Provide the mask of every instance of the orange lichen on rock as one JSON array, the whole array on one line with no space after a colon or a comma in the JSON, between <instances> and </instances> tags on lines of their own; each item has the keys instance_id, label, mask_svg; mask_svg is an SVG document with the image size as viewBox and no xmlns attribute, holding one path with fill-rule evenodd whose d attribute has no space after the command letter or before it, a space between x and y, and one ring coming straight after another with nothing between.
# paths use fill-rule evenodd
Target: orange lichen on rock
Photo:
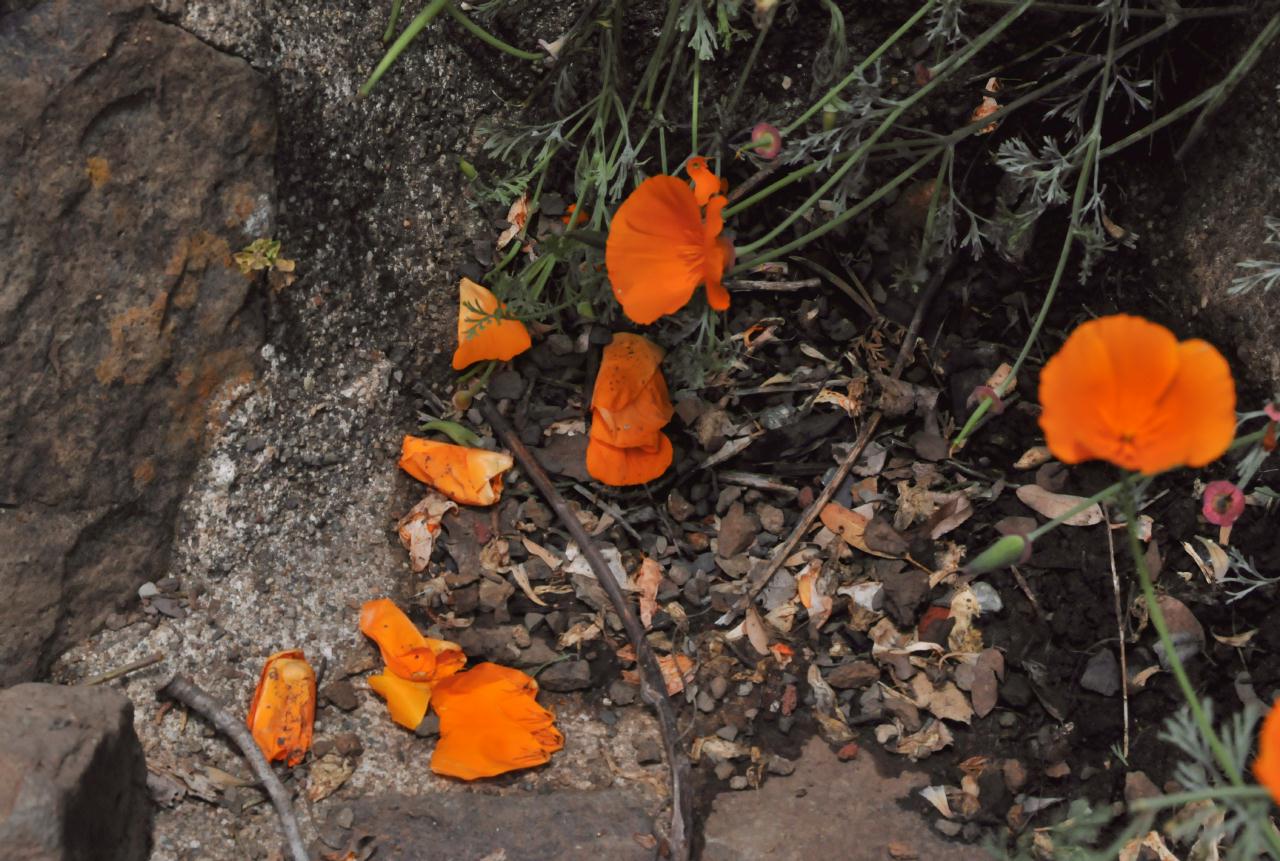
<instances>
[{"instance_id":1,"label":"orange lichen on rock","mask_svg":"<svg viewBox=\"0 0 1280 861\"><path fill-rule=\"evenodd\" d=\"M316 703L316 677L302 650L288 650L271 655L266 661L249 709L247 723L255 740L268 761L284 760L290 768L299 763L311 747Z\"/></svg>"},{"instance_id":2,"label":"orange lichen on rock","mask_svg":"<svg viewBox=\"0 0 1280 861\"><path fill-rule=\"evenodd\" d=\"M1255 779L1269 791L1275 804L1280 804L1280 709L1273 705L1266 717L1259 732L1258 755L1253 764L1252 769Z\"/></svg>"},{"instance_id":3,"label":"orange lichen on rock","mask_svg":"<svg viewBox=\"0 0 1280 861\"><path fill-rule=\"evenodd\" d=\"M455 643L424 637L403 612L387 598L368 601L362 606L359 629L377 643L386 666L383 672L368 679L371 688L386 700L392 720L411 731L417 729L431 706L440 716L440 739L430 762L434 772L470 780L542 764L563 746L563 736L554 728L554 716L536 703L537 682L520 671L485 662L461 673L466 657Z\"/></svg>"},{"instance_id":4,"label":"orange lichen on rock","mask_svg":"<svg viewBox=\"0 0 1280 861\"><path fill-rule=\"evenodd\" d=\"M436 684L432 704L440 718L440 736L431 761L431 768L436 773L471 780L547 763L552 753L563 748L564 738L554 725L554 716L536 702L537 682L521 671L490 663L482 663L467 671Z\"/></svg>"},{"instance_id":5,"label":"orange lichen on rock","mask_svg":"<svg viewBox=\"0 0 1280 861\"><path fill-rule=\"evenodd\" d=\"M509 454L439 442L406 435L403 440L399 466L416 479L429 485L460 504L484 506L492 504L500 498L502 491L502 474L512 468L514 462Z\"/></svg>"},{"instance_id":6,"label":"orange lichen on rock","mask_svg":"<svg viewBox=\"0 0 1280 861\"><path fill-rule=\"evenodd\" d=\"M672 464L673 446L662 430L674 413L665 381L659 367L663 357L661 349L641 336L620 332L604 350L591 405L593 415L586 456L587 471L592 477L606 484L622 486L644 483L660 476Z\"/></svg>"},{"instance_id":7,"label":"orange lichen on rock","mask_svg":"<svg viewBox=\"0 0 1280 861\"><path fill-rule=\"evenodd\" d=\"M662 175L646 179L625 200L614 215L606 245L606 264L614 294L629 319L645 325L684 307L700 284L706 284L708 304L721 312L729 307L729 295L721 283L725 269L732 265L733 249L728 240L720 236L723 229L722 212L729 200L722 193L724 184L707 166L704 158L690 158L687 169L694 182L693 188L677 177Z\"/></svg>"},{"instance_id":8,"label":"orange lichen on rock","mask_svg":"<svg viewBox=\"0 0 1280 861\"><path fill-rule=\"evenodd\" d=\"M461 370L478 361L491 360L506 361L530 348L531 340L528 330L520 320L501 318L505 308L493 293L481 285L465 277L461 279L457 329L458 335L458 346L453 355L452 365L455 370Z\"/></svg>"},{"instance_id":9,"label":"orange lichen on rock","mask_svg":"<svg viewBox=\"0 0 1280 861\"><path fill-rule=\"evenodd\" d=\"M1213 346L1201 340L1178 341L1167 328L1133 315L1115 315L1088 321L1077 328L1042 370L1040 382L1041 424L1049 450L1062 462L1072 464L1093 459L1106 460L1125 469L1151 474L1182 465L1203 466L1223 454L1235 435L1235 386L1226 360Z\"/></svg>"}]
</instances>

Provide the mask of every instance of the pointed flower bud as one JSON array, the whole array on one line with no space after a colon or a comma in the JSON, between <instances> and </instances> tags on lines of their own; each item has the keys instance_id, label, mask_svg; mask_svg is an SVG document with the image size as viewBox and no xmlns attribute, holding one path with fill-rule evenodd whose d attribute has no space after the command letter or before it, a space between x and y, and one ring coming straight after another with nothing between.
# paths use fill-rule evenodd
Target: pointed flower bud
<instances>
[{"instance_id":1,"label":"pointed flower bud","mask_svg":"<svg viewBox=\"0 0 1280 861\"><path fill-rule=\"evenodd\" d=\"M965 566L965 572L971 574L980 574L1025 561L1030 557L1032 544L1026 536L1015 534L1002 537Z\"/></svg>"}]
</instances>

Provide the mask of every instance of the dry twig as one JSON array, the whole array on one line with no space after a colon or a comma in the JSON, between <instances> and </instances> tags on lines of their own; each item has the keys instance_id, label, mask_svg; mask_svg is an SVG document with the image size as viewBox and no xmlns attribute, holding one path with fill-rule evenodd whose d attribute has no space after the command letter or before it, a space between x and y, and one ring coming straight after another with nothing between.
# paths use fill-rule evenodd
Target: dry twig
<instances>
[{"instance_id":1,"label":"dry twig","mask_svg":"<svg viewBox=\"0 0 1280 861\"><path fill-rule=\"evenodd\" d=\"M151 666L164 660L166 656L162 653L156 653L142 659L89 678L79 683L85 686L92 686L102 684Z\"/></svg>"},{"instance_id":2,"label":"dry twig","mask_svg":"<svg viewBox=\"0 0 1280 861\"><path fill-rule=\"evenodd\" d=\"M295 861L310 861L302 836L289 794L267 761L244 722L235 718L218 701L198 687L192 680L180 674L175 676L157 693L182 703L202 716L233 741L239 749L267 793L278 815L290 856Z\"/></svg>"},{"instance_id":3,"label":"dry twig","mask_svg":"<svg viewBox=\"0 0 1280 861\"><path fill-rule=\"evenodd\" d=\"M641 669L641 697L653 708L658 719L670 774L672 801L672 819L670 836L670 857L676 861L686 861L690 856L689 838L692 821L692 799L688 760L680 746L678 727L659 664L645 636L645 632L604 557L548 476L491 401L486 398L478 402L481 412L499 440L515 457L529 478L543 495L584 555L622 622Z\"/></svg>"},{"instance_id":4,"label":"dry twig","mask_svg":"<svg viewBox=\"0 0 1280 861\"><path fill-rule=\"evenodd\" d=\"M1123 719L1123 756L1128 758L1130 741L1129 728L1129 685L1128 680L1126 638L1120 583L1117 571L1112 526L1108 511L1104 505L1105 525L1109 552L1111 573L1114 595L1114 609L1119 642Z\"/></svg>"}]
</instances>

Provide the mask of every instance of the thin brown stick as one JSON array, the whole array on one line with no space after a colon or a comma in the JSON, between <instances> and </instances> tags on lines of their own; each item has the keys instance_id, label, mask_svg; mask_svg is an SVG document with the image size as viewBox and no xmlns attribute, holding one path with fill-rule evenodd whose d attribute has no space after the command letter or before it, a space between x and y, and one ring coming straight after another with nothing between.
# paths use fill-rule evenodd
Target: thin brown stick
<instances>
[{"instance_id":1,"label":"thin brown stick","mask_svg":"<svg viewBox=\"0 0 1280 861\"><path fill-rule=\"evenodd\" d=\"M155 653L153 655L89 678L79 683L80 685L91 686L102 684L156 664L164 660L166 656L162 653Z\"/></svg>"},{"instance_id":2,"label":"thin brown stick","mask_svg":"<svg viewBox=\"0 0 1280 861\"><path fill-rule=\"evenodd\" d=\"M1114 596L1114 609L1119 643L1121 676L1123 729L1123 757L1128 757L1130 740L1129 727L1130 723L1129 710L1129 686L1128 682L1126 636L1120 584L1117 571L1112 526L1107 508L1103 507L1110 560L1110 566Z\"/></svg>"},{"instance_id":3,"label":"thin brown stick","mask_svg":"<svg viewBox=\"0 0 1280 861\"><path fill-rule=\"evenodd\" d=\"M732 607L717 620L718 625L728 624L745 610L794 552L799 543L848 476L877 429L883 417L882 412L877 410L864 425L853 445L832 478L809 506L805 510L786 540L776 547L768 565L752 578L747 590ZM927 308L950 268L952 257L941 262L922 294L899 349L890 377L895 380L899 378L914 348Z\"/></svg>"},{"instance_id":4,"label":"thin brown stick","mask_svg":"<svg viewBox=\"0 0 1280 861\"><path fill-rule=\"evenodd\" d=\"M680 733L659 664L645 636L645 631L595 542L590 537L544 470L489 399L485 398L478 403L481 412L499 440L515 457L528 477L539 490L583 553L622 622L641 669L641 698L653 708L658 719L670 774L672 801L672 820L669 838L671 858L677 861L690 859L690 830L692 823L692 797L688 761L680 745Z\"/></svg>"},{"instance_id":5,"label":"thin brown stick","mask_svg":"<svg viewBox=\"0 0 1280 861\"><path fill-rule=\"evenodd\" d=\"M823 282L818 278L803 279L788 281L777 281L740 279L726 282L725 287L733 292L757 291L762 292L793 292L820 287Z\"/></svg>"},{"instance_id":6,"label":"thin brown stick","mask_svg":"<svg viewBox=\"0 0 1280 861\"><path fill-rule=\"evenodd\" d=\"M206 719L235 743L267 793L278 815L289 853L293 861L309 861L309 856L302 837L289 794L272 769L244 722L233 717L222 704L198 687L192 680L180 674L174 676L158 693L163 696L180 702Z\"/></svg>"}]
</instances>

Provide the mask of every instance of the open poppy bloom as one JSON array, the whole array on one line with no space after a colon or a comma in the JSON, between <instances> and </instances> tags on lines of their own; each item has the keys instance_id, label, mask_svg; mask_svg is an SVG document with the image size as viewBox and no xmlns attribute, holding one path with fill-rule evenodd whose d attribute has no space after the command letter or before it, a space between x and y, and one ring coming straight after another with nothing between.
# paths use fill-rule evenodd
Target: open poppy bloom
<instances>
[{"instance_id":1,"label":"open poppy bloom","mask_svg":"<svg viewBox=\"0 0 1280 861\"><path fill-rule=\"evenodd\" d=\"M647 178L625 199L614 216L606 245L606 265L614 293L628 318L640 324L650 324L663 315L674 313L688 303L699 284L706 284L708 305L721 312L729 307L729 294L722 284L723 273L732 262L733 248L720 234L723 229L722 211L728 203L721 180L712 173L702 157L690 158L686 169L695 183L693 188L677 177L663 175Z\"/></svg>"},{"instance_id":2,"label":"open poppy bloom","mask_svg":"<svg viewBox=\"0 0 1280 861\"><path fill-rule=\"evenodd\" d=\"M1168 329L1137 316L1115 315L1086 322L1077 328L1043 368L1040 381L1041 425L1049 449L1062 462L1072 464L1099 458L1126 469L1151 474L1182 465L1203 466L1224 453L1234 436L1236 424L1234 383L1226 360L1213 346L1201 340L1178 341Z\"/></svg>"},{"instance_id":3,"label":"open poppy bloom","mask_svg":"<svg viewBox=\"0 0 1280 861\"><path fill-rule=\"evenodd\" d=\"M665 381L659 367L663 357L662 349L643 337L620 332L604 350L591 404L593 416L586 455L587 470L592 477L606 484L622 486L644 483L660 476L671 464L673 457L672 443L661 430L670 420L674 413Z\"/></svg>"},{"instance_id":4,"label":"open poppy bloom","mask_svg":"<svg viewBox=\"0 0 1280 861\"><path fill-rule=\"evenodd\" d=\"M266 661L250 706L247 723L257 744L269 762L283 759L290 768L299 763L311 747L316 700L316 677L302 650L288 650L271 655Z\"/></svg>"},{"instance_id":5,"label":"open poppy bloom","mask_svg":"<svg viewBox=\"0 0 1280 861\"><path fill-rule=\"evenodd\" d=\"M416 479L433 487L456 502L468 505L491 505L500 498L503 486L501 476L515 464L508 453L444 443L406 435L403 440L399 466Z\"/></svg>"},{"instance_id":6,"label":"open poppy bloom","mask_svg":"<svg viewBox=\"0 0 1280 861\"><path fill-rule=\"evenodd\" d=\"M432 706L440 717L441 736L430 763L434 772L470 780L542 764L563 746L563 736L554 728L554 716L536 703L537 682L520 671L485 662L462 672L466 659L458 644L424 637L402 611L388 598L368 601L361 608L360 630L376 642L386 665L383 672L368 679L371 688L385 699L393 722L414 731Z\"/></svg>"},{"instance_id":7,"label":"open poppy bloom","mask_svg":"<svg viewBox=\"0 0 1280 861\"><path fill-rule=\"evenodd\" d=\"M538 688L535 680L521 671L490 663L481 663L467 671L439 682L435 687L432 704L440 719L440 737L431 760L431 768L435 773L471 780L547 763L552 753L563 748L564 738L554 725L554 717L535 701Z\"/></svg>"},{"instance_id":8,"label":"open poppy bloom","mask_svg":"<svg viewBox=\"0 0 1280 861\"><path fill-rule=\"evenodd\" d=\"M461 370L478 361L489 360L506 361L530 348L531 338L524 324L516 319L500 319L504 307L493 293L478 283L464 277L461 281L458 320L458 346L453 355L452 365L455 370Z\"/></svg>"},{"instance_id":9,"label":"open poppy bloom","mask_svg":"<svg viewBox=\"0 0 1280 861\"><path fill-rule=\"evenodd\" d=\"M1273 704L1264 721L1259 734L1259 753L1253 764L1252 769L1255 779L1269 791L1276 804L1280 804L1280 710Z\"/></svg>"}]
</instances>

